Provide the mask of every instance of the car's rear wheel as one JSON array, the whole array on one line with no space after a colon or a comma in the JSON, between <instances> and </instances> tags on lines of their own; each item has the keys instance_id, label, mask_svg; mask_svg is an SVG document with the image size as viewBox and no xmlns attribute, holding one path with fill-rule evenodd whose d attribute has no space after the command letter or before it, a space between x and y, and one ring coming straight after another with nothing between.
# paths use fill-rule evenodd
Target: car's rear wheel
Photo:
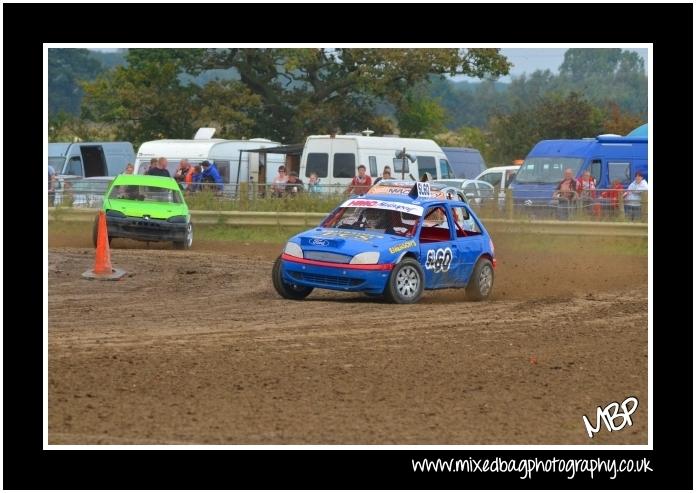
<instances>
[{"instance_id":1,"label":"car's rear wheel","mask_svg":"<svg viewBox=\"0 0 696 493\"><path fill-rule=\"evenodd\" d=\"M494 273L491 261L487 258L480 258L475 266L473 272L466 289L467 299L474 301L482 301L489 297L492 291L494 277Z\"/></svg>"},{"instance_id":2,"label":"car's rear wheel","mask_svg":"<svg viewBox=\"0 0 696 493\"><path fill-rule=\"evenodd\" d=\"M278 257L273 265L272 276L273 285L278 294L284 298L295 300L301 300L305 298L313 291L312 287L303 286L294 284L288 284L283 281L281 269L282 265L281 257Z\"/></svg>"},{"instance_id":3,"label":"car's rear wheel","mask_svg":"<svg viewBox=\"0 0 696 493\"><path fill-rule=\"evenodd\" d=\"M186 230L186 236L184 241L178 242L173 242L174 248L179 249L185 250L191 248L193 239L193 227L192 222L188 222Z\"/></svg>"},{"instance_id":4,"label":"car's rear wheel","mask_svg":"<svg viewBox=\"0 0 696 493\"><path fill-rule=\"evenodd\" d=\"M416 303L422 296L424 288L424 274L421 265L413 258L407 257L397 264L392 271L384 291L384 295L386 300L393 303L404 304Z\"/></svg>"}]
</instances>

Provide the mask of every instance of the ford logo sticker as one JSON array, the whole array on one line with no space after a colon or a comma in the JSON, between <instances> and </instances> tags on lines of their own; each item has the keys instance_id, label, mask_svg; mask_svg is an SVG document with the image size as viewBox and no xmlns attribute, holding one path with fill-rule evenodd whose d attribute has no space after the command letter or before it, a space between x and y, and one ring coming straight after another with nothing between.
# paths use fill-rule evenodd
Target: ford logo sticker
<instances>
[{"instance_id":1,"label":"ford logo sticker","mask_svg":"<svg viewBox=\"0 0 696 493\"><path fill-rule=\"evenodd\" d=\"M328 246L329 242L327 240L315 238L313 238L309 240L309 242L311 245L320 246Z\"/></svg>"}]
</instances>

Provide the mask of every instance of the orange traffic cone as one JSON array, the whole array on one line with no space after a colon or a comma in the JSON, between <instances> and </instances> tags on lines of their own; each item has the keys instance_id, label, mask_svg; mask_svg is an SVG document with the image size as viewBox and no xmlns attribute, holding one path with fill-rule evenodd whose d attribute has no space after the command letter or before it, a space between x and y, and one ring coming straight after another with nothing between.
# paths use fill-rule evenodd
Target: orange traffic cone
<instances>
[{"instance_id":1,"label":"orange traffic cone","mask_svg":"<svg viewBox=\"0 0 696 493\"><path fill-rule=\"evenodd\" d=\"M106 221L106 217L104 211L99 211L98 222L97 244L96 249L94 269L83 273L82 276L88 279L113 280L117 280L123 277L126 273L123 269L114 269L111 264L109 243L108 238L108 231Z\"/></svg>"}]
</instances>

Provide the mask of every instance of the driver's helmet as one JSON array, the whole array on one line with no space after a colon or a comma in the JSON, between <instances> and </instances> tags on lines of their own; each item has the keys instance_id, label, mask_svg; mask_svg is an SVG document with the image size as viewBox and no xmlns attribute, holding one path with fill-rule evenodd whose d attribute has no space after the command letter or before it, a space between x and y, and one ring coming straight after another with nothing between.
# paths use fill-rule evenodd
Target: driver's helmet
<instances>
[{"instance_id":1,"label":"driver's helmet","mask_svg":"<svg viewBox=\"0 0 696 493\"><path fill-rule=\"evenodd\" d=\"M368 208L365 212L365 217L364 215L365 222L368 228L377 228L381 227L382 217L383 219L383 213L380 209L376 209Z\"/></svg>"}]
</instances>

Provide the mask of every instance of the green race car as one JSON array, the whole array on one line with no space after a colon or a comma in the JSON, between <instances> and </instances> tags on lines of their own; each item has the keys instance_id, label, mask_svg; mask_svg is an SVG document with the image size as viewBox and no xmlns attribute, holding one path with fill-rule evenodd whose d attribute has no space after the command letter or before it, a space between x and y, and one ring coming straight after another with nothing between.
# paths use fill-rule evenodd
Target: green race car
<instances>
[{"instance_id":1,"label":"green race car","mask_svg":"<svg viewBox=\"0 0 696 493\"><path fill-rule=\"evenodd\" d=\"M106 192L102 208L106 215L109 242L113 238L126 238L144 241L172 241L176 248L187 249L191 248L193 237L193 226L188 208L177 182L171 178L156 176L123 174L116 177ZM96 247L98 228L98 217L93 227L93 241Z\"/></svg>"}]
</instances>

